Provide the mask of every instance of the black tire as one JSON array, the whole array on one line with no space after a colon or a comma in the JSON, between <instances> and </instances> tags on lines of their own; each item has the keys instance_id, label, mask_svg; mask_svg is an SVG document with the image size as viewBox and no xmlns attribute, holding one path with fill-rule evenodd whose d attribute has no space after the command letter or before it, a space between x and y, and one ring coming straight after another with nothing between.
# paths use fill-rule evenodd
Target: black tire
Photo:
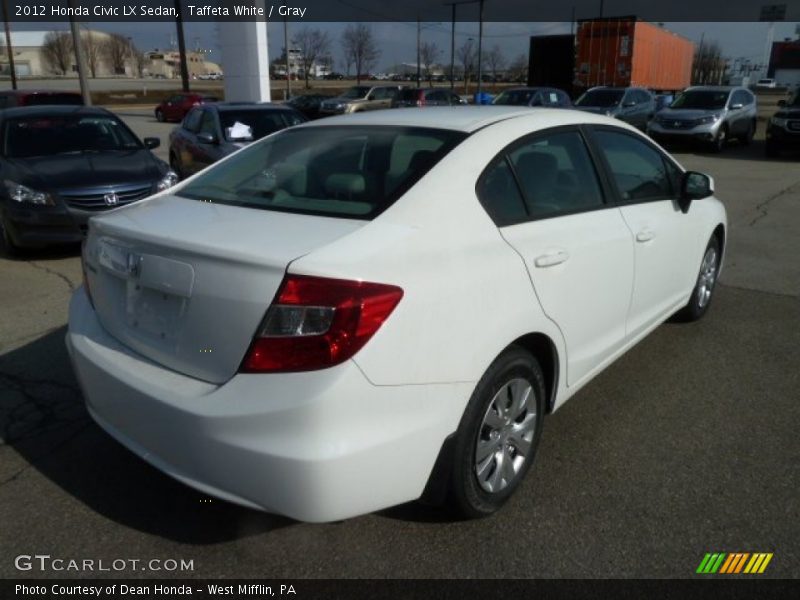
<instances>
[{"instance_id":1,"label":"black tire","mask_svg":"<svg viewBox=\"0 0 800 600\"><path fill-rule=\"evenodd\" d=\"M15 244L11 237L11 236L1 218L0 219L0 247L5 255L9 257L19 257L21 248Z\"/></svg>"},{"instance_id":2,"label":"black tire","mask_svg":"<svg viewBox=\"0 0 800 600\"><path fill-rule=\"evenodd\" d=\"M713 299L713 293L716 287L717 278L721 259L719 242L716 236L712 236L704 252L696 282L688 302L675 316L675 320L685 322L697 321L705 315ZM713 264L713 275L707 267L707 260L712 250L714 255ZM707 290L707 296L701 289Z\"/></svg>"},{"instance_id":3,"label":"black tire","mask_svg":"<svg viewBox=\"0 0 800 600\"><path fill-rule=\"evenodd\" d=\"M165 118L163 113L160 109L155 111L155 116L157 120L157 121L162 123L165 122Z\"/></svg>"},{"instance_id":4,"label":"black tire","mask_svg":"<svg viewBox=\"0 0 800 600\"><path fill-rule=\"evenodd\" d=\"M532 465L541 434L545 405L545 388L543 374L537 360L528 352L518 346L511 346L494 361L478 383L463 415L455 439L449 489L451 506L461 516L467 518L479 518L488 516L497 511L515 491ZM527 402L519 415L513 416L514 410L504 416L496 409L497 401L508 404L505 410L511 410L514 396L521 397L512 390L524 390L526 383L530 388ZM479 439L496 450L488 452L482 464L488 481L496 478L496 490L490 491L485 488L489 481L481 482L478 473L479 463L477 455ZM509 433L515 429L533 434L529 441ZM485 422L489 417L493 421L505 421L501 432ZM508 465L512 473L506 478L506 470L500 465Z\"/></svg>"},{"instance_id":5,"label":"black tire","mask_svg":"<svg viewBox=\"0 0 800 600\"><path fill-rule=\"evenodd\" d=\"M773 143L767 141L765 148L765 155L771 158L778 157L780 153L779 148Z\"/></svg>"},{"instance_id":6,"label":"black tire","mask_svg":"<svg viewBox=\"0 0 800 600\"><path fill-rule=\"evenodd\" d=\"M726 125L722 125L713 141L711 143L710 150L714 153L721 153L724 149L728 141L728 130Z\"/></svg>"},{"instance_id":7,"label":"black tire","mask_svg":"<svg viewBox=\"0 0 800 600\"><path fill-rule=\"evenodd\" d=\"M182 180L184 178L180 162L176 154L170 151L169 159L169 163L171 168L178 176L179 180Z\"/></svg>"},{"instance_id":8,"label":"black tire","mask_svg":"<svg viewBox=\"0 0 800 600\"><path fill-rule=\"evenodd\" d=\"M750 145L754 137L756 128L756 121L751 121L748 125L748 129L743 135L738 137L740 143L745 146Z\"/></svg>"}]
</instances>

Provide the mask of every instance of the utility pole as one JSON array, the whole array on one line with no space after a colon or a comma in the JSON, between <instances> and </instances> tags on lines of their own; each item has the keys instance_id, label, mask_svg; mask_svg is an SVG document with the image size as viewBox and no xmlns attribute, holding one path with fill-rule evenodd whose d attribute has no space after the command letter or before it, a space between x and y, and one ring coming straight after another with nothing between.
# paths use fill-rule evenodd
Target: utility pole
<instances>
[{"instance_id":1,"label":"utility pole","mask_svg":"<svg viewBox=\"0 0 800 600\"><path fill-rule=\"evenodd\" d=\"M417 44L416 71L417 87L420 88L421 86L421 65L420 67L421 53L420 49L421 43L421 27L420 18L418 14L417 21Z\"/></svg>"},{"instance_id":2,"label":"utility pole","mask_svg":"<svg viewBox=\"0 0 800 600\"><path fill-rule=\"evenodd\" d=\"M176 21L178 45L180 67L182 83L182 92L189 92L189 77L186 59L186 50L184 34L182 14L180 4L180 0L175 0L175 6L177 13Z\"/></svg>"},{"instance_id":3,"label":"utility pole","mask_svg":"<svg viewBox=\"0 0 800 600\"><path fill-rule=\"evenodd\" d=\"M87 69L83 45L81 40L78 22L75 20L74 16L70 16L70 25L77 66L79 81L84 104L91 107L92 104L90 92L86 74ZM70 6L76 9L76 0L70 0ZM91 31L87 31L87 35L91 35Z\"/></svg>"},{"instance_id":4,"label":"utility pole","mask_svg":"<svg viewBox=\"0 0 800 600\"><path fill-rule=\"evenodd\" d=\"M452 15L451 42L450 81L450 89L453 90L454 88L454 76L455 54L455 34L456 12L456 3L451 3Z\"/></svg>"},{"instance_id":5,"label":"utility pole","mask_svg":"<svg viewBox=\"0 0 800 600\"><path fill-rule=\"evenodd\" d=\"M285 48L286 60L285 64L286 74L286 100L289 100L291 97L291 84L290 61L290 53L288 33L288 20L285 16L284 21L284 34Z\"/></svg>"},{"instance_id":6,"label":"utility pole","mask_svg":"<svg viewBox=\"0 0 800 600\"><path fill-rule=\"evenodd\" d=\"M478 50L478 72L477 93L479 96L482 92L482 38L483 26L484 4L484 0L479 0L479 27Z\"/></svg>"},{"instance_id":7,"label":"utility pole","mask_svg":"<svg viewBox=\"0 0 800 600\"><path fill-rule=\"evenodd\" d=\"M17 90L17 83L13 53L12 42L11 44L10 28L8 16L8 9L7 0L2 0L2 5L4 21L5 33L10 72L10 76L13 90Z\"/></svg>"}]
</instances>

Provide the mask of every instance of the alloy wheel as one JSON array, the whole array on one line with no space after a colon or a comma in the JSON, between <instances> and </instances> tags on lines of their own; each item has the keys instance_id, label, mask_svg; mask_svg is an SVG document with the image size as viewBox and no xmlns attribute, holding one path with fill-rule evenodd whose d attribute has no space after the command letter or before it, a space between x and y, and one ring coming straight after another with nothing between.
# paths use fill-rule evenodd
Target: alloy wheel
<instances>
[{"instance_id":1,"label":"alloy wheel","mask_svg":"<svg viewBox=\"0 0 800 600\"><path fill-rule=\"evenodd\" d=\"M702 262L697 287L697 303L700 308L704 308L710 300L716 280L717 270L717 252L715 248L711 247L707 250Z\"/></svg>"},{"instance_id":2,"label":"alloy wheel","mask_svg":"<svg viewBox=\"0 0 800 600\"><path fill-rule=\"evenodd\" d=\"M532 446L536 428L536 404L531 383L524 378L515 378L503 385L495 395L488 407L479 429L474 458L475 474L481 489L493 493L503 490L517 478L532 453Z\"/></svg>"}]
</instances>

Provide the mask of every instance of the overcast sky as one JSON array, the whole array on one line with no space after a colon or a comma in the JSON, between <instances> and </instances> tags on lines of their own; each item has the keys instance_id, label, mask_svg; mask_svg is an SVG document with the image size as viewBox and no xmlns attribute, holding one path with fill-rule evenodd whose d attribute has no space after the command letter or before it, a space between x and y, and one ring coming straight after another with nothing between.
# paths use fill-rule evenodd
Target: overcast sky
<instances>
[{"instance_id":1,"label":"overcast sky","mask_svg":"<svg viewBox=\"0 0 800 600\"><path fill-rule=\"evenodd\" d=\"M703 34L705 41L715 40L719 42L725 55L732 58L746 57L756 64L763 60L768 27L766 23L727 22L723 23L681 23L665 23L666 28L684 36L697 43ZM484 48L498 45L509 60L521 53L527 55L530 36L557 33L570 33L570 23L484 23ZM376 71L382 71L394 64L416 61L416 23L371 23L371 27L382 51ZM144 50L168 48L175 40L175 28L172 23L90 23L91 28L131 36L138 47ZM186 43L189 49L199 48L210 50L210 60L220 62L221 58L214 24L205 22L188 22L185 26ZM440 62L448 62L450 55L450 22L438 23L423 23L422 40L435 42L441 51ZM328 32L331 38L336 70L343 70L340 36L347 23L310 23L306 24L290 24L289 35L302 27L318 27ZM270 60L279 57L284 44L283 23L268 23L268 34ZM456 47L470 37L477 39L478 23L461 22L456 24ZM66 29L66 23L12 23L13 30ZM794 38L797 23L775 23L774 39Z\"/></svg>"}]
</instances>

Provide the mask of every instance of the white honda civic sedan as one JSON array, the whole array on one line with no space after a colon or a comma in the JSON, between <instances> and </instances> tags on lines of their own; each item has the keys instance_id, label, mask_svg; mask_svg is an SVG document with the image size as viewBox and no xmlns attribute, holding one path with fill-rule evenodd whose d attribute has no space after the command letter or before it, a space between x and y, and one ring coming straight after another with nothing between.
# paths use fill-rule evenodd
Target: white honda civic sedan
<instances>
[{"instance_id":1,"label":"white honda civic sedan","mask_svg":"<svg viewBox=\"0 0 800 600\"><path fill-rule=\"evenodd\" d=\"M616 119L567 110L491 107L384 110L327 119L284 130L240 151L164 193L92 219L83 254L85 282L71 300L67 344L90 414L108 433L161 470L198 490L233 502L307 521L338 520L420 498L448 502L466 517L480 517L496 511L519 486L533 461L545 417L667 318L699 319L709 308L726 241L726 213L707 175L686 171L650 139Z\"/></svg>"}]
</instances>

